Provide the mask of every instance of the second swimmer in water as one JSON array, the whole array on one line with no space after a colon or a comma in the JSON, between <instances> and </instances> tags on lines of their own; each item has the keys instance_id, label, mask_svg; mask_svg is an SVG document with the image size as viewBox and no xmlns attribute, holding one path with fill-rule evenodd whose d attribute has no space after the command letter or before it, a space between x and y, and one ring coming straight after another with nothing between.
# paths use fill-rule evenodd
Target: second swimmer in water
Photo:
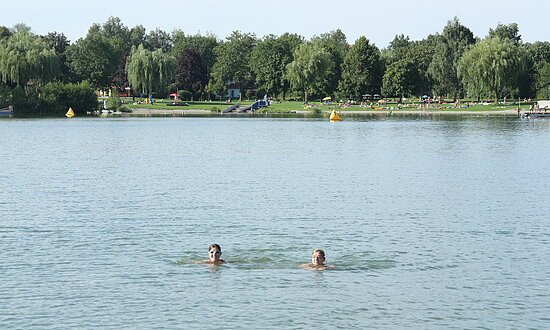
<instances>
[{"instance_id":1,"label":"second swimmer in water","mask_svg":"<svg viewBox=\"0 0 550 330\"><path fill-rule=\"evenodd\" d=\"M319 249L315 249L312 253L311 259L311 263L304 264L300 265L300 268L308 269L316 269L318 270L331 269L335 267L328 265L325 264L326 257L325 259L325 253L323 250Z\"/></svg>"}]
</instances>

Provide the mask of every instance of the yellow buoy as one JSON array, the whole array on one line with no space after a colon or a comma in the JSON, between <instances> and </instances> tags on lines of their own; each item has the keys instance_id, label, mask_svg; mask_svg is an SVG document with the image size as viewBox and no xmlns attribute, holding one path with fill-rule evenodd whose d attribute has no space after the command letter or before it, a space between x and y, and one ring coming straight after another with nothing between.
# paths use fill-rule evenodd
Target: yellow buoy
<instances>
[{"instance_id":1,"label":"yellow buoy","mask_svg":"<svg viewBox=\"0 0 550 330\"><path fill-rule=\"evenodd\" d=\"M75 116L73 109L70 107L65 115L66 117L71 118Z\"/></svg>"},{"instance_id":2,"label":"yellow buoy","mask_svg":"<svg viewBox=\"0 0 550 330\"><path fill-rule=\"evenodd\" d=\"M335 110L333 110L330 116L330 121L332 122L341 121L341 117L337 114Z\"/></svg>"}]
</instances>

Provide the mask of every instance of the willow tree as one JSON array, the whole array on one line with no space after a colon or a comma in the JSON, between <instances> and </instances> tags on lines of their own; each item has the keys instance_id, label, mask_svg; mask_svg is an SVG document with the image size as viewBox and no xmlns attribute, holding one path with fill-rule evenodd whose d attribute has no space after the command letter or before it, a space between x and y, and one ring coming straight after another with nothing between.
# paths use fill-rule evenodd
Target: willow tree
<instances>
[{"instance_id":1,"label":"willow tree","mask_svg":"<svg viewBox=\"0 0 550 330\"><path fill-rule=\"evenodd\" d=\"M458 64L458 70L459 76L466 87L469 94L473 96L494 96L496 101L507 92L516 90L518 85L518 78L524 68L526 59L526 55L523 49L511 40L498 38L489 38L477 43L464 53Z\"/></svg>"},{"instance_id":2,"label":"willow tree","mask_svg":"<svg viewBox=\"0 0 550 330\"><path fill-rule=\"evenodd\" d=\"M291 86L296 90L304 93L304 102L308 102L308 94L313 93L320 92L322 88L320 86L325 80L327 76L334 68L334 64L329 53L318 45L310 42L300 45L296 50L294 54L294 61L287 65L287 78L290 82Z\"/></svg>"},{"instance_id":3,"label":"willow tree","mask_svg":"<svg viewBox=\"0 0 550 330\"><path fill-rule=\"evenodd\" d=\"M31 84L37 87L53 79L59 69L59 59L54 50L41 38L24 29L19 29L9 37L0 40L0 78L2 83L11 83L26 88Z\"/></svg>"},{"instance_id":4,"label":"willow tree","mask_svg":"<svg viewBox=\"0 0 550 330\"><path fill-rule=\"evenodd\" d=\"M153 51L147 50L142 44L137 47L133 46L127 61L126 68L129 85L135 90L139 90L143 93L149 95L157 88L164 88L168 83L174 70L175 62L174 58L160 49Z\"/></svg>"}]
</instances>

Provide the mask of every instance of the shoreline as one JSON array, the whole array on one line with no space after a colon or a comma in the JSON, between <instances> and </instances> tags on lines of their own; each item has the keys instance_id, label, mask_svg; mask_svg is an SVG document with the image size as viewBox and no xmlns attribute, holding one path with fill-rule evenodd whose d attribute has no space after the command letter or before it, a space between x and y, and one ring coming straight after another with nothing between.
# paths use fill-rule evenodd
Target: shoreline
<instances>
[{"instance_id":1,"label":"shoreline","mask_svg":"<svg viewBox=\"0 0 550 330\"><path fill-rule=\"evenodd\" d=\"M117 113L113 115L143 117L166 116L180 117L187 116L217 116L262 115L275 115L279 116L290 115L316 115L312 111L306 110L295 110L291 112L245 113L228 113L224 114L204 109L152 109L136 108L130 113ZM423 116L428 115L459 115L508 116L518 116L518 111L514 109L508 109L506 110L482 110L478 111L458 110L349 110L339 111L338 113L343 116L350 115L419 115ZM324 110L318 116L330 115L331 111ZM521 111L523 114L525 111Z\"/></svg>"}]
</instances>

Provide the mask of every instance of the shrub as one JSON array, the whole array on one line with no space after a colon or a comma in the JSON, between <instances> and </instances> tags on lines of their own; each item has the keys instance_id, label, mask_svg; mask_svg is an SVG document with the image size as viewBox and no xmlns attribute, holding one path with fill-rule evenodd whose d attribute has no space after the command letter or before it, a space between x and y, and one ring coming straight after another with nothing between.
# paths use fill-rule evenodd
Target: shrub
<instances>
[{"instance_id":1,"label":"shrub","mask_svg":"<svg viewBox=\"0 0 550 330\"><path fill-rule=\"evenodd\" d=\"M11 90L8 86L1 84L0 85L0 108L3 108L8 106L9 104L8 100L11 98Z\"/></svg>"},{"instance_id":2,"label":"shrub","mask_svg":"<svg viewBox=\"0 0 550 330\"><path fill-rule=\"evenodd\" d=\"M114 90L113 91L111 95L106 101L106 103L107 109L115 111L125 111L129 110L127 108L123 106L123 102L119 95L118 91Z\"/></svg>"},{"instance_id":3,"label":"shrub","mask_svg":"<svg viewBox=\"0 0 550 330\"><path fill-rule=\"evenodd\" d=\"M184 90L180 90L178 93L178 98L183 101L187 100L191 100L192 96L192 93L189 91Z\"/></svg>"},{"instance_id":4,"label":"shrub","mask_svg":"<svg viewBox=\"0 0 550 330\"><path fill-rule=\"evenodd\" d=\"M98 109L98 103L97 96L88 82L83 82L76 84L71 83L67 84L57 82L47 84L43 87L41 99L45 102L46 107L45 111L49 114L54 115L63 115L70 106L77 115L82 115L94 111Z\"/></svg>"},{"instance_id":5,"label":"shrub","mask_svg":"<svg viewBox=\"0 0 550 330\"><path fill-rule=\"evenodd\" d=\"M18 116L49 115L47 103L41 98L38 92L34 89L30 89L27 91L22 87L19 86L12 90L12 102L14 109L14 113Z\"/></svg>"}]
</instances>

